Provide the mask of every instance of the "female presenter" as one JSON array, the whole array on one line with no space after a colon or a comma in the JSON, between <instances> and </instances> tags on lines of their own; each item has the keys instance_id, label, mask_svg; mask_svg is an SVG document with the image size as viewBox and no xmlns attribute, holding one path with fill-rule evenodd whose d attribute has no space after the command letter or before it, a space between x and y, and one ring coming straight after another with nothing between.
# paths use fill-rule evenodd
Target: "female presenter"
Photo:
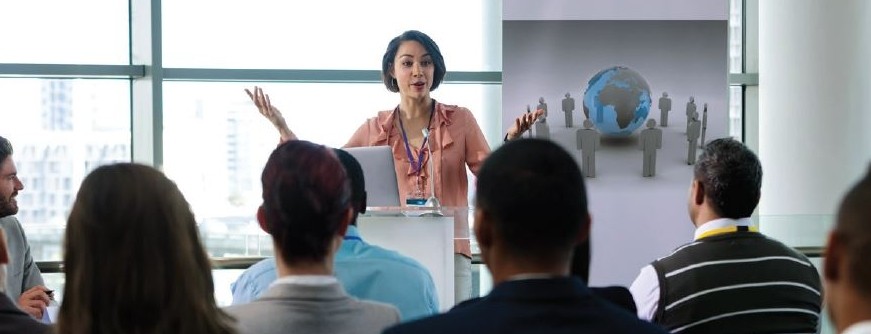
<instances>
[{"instance_id":1,"label":"female presenter","mask_svg":"<svg viewBox=\"0 0 871 334\"><path fill-rule=\"evenodd\" d=\"M390 40L382 60L382 80L388 90L399 93L399 104L393 109L382 111L362 124L344 147L379 146L389 145L393 153L401 203L428 198L431 190L429 178L434 177L435 195L443 207L468 207L468 188L466 166L475 174L490 151L482 132L471 112L466 108L437 102L429 94L441 84L446 72L445 62L437 44L427 35L418 31L410 30ZM469 239L457 239L455 243L456 303L468 299L471 292L471 253ZM297 139L286 123L280 111L270 103L269 96L256 86L253 91L245 90L259 110L279 131L282 142ZM534 113L527 113L518 118L505 136L506 140L518 139L543 112L539 110ZM434 175L429 174L428 163L433 163ZM431 135L426 138L422 131L426 127ZM427 151L427 140L432 151L432 158Z\"/></svg>"}]
</instances>

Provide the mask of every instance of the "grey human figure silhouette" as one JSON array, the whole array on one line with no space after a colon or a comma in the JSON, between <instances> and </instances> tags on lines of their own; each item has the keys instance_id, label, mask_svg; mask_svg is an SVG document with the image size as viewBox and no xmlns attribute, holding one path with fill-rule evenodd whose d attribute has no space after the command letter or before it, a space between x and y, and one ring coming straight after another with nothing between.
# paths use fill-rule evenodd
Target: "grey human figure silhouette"
<instances>
[{"instance_id":1,"label":"grey human figure silhouette","mask_svg":"<svg viewBox=\"0 0 871 334\"><path fill-rule=\"evenodd\" d=\"M592 120L586 119L583 123L584 128L577 130L576 135L577 148L581 150L582 158L582 171L584 176L592 178L595 177L595 152L600 148L600 135L596 130L592 128L593 124Z\"/></svg>"},{"instance_id":2,"label":"grey human figure silhouette","mask_svg":"<svg viewBox=\"0 0 871 334\"><path fill-rule=\"evenodd\" d=\"M535 138L544 139L550 139L550 135L549 126L547 123L541 122L536 122L535 125Z\"/></svg>"},{"instance_id":3,"label":"grey human figure silhouette","mask_svg":"<svg viewBox=\"0 0 871 334\"><path fill-rule=\"evenodd\" d=\"M548 114L547 105L543 97L539 97L539 104L536 109L540 109L544 111L544 113L542 117L540 117L538 121L542 123L546 123L546 118L547 120Z\"/></svg>"},{"instance_id":4,"label":"grey human figure silhouette","mask_svg":"<svg viewBox=\"0 0 871 334\"><path fill-rule=\"evenodd\" d=\"M696 105L694 101L694 97L690 96L689 101L686 106L687 128L687 134L689 131L690 123L693 113L696 113L697 109Z\"/></svg>"},{"instance_id":5,"label":"grey human figure silhouette","mask_svg":"<svg viewBox=\"0 0 871 334\"><path fill-rule=\"evenodd\" d=\"M564 99L562 101L562 109L565 114L565 123L567 128L573 127L573 111L575 108L575 100L571 97L569 93L567 92Z\"/></svg>"},{"instance_id":6,"label":"grey human figure silhouette","mask_svg":"<svg viewBox=\"0 0 871 334\"><path fill-rule=\"evenodd\" d=\"M706 103L704 104L703 105L703 114L701 124L701 132L700 143L699 147L703 148L705 144L705 140L707 124L708 112L708 104Z\"/></svg>"},{"instance_id":7,"label":"grey human figure silhouette","mask_svg":"<svg viewBox=\"0 0 871 334\"><path fill-rule=\"evenodd\" d=\"M643 151L643 171L642 176L647 177L655 176L656 172L656 159L657 149L660 149L662 145L662 130L657 128L656 127L656 123L654 119L649 119L647 122L647 129L642 130L640 134L639 148Z\"/></svg>"},{"instance_id":8,"label":"grey human figure silhouette","mask_svg":"<svg viewBox=\"0 0 871 334\"><path fill-rule=\"evenodd\" d=\"M695 164L697 156L696 155L696 150L698 146L698 140L700 136L701 126L701 122L698 121L698 113L693 113L690 118L687 135L688 145L688 153L687 164L691 165Z\"/></svg>"},{"instance_id":9,"label":"grey human figure silhouette","mask_svg":"<svg viewBox=\"0 0 871 334\"><path fill-rule=\"evenodd\" d=\"M668 96L668 92L663 92L663 93L658 102L658 105L661 112L660 123L660 127L667 127L668 123L668 114L672 107L672 100Z\"/></svg>"}]
</instances>

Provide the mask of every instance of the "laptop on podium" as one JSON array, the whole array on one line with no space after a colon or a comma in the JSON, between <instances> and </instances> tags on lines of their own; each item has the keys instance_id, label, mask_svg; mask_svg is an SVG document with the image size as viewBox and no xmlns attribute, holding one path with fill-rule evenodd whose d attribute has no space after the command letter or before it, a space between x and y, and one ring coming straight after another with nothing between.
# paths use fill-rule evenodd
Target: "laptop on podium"
<instances>
[{"instance_id":1,"label":"laptop on podium","mask_svg":"<svg viewBox=\"0 0 871 334\"><path fill-rule=\"evenodd\" d=\"M369 147L342 148L359 162L362 168L365 180L365 189L367 193L367 206L374 207L396 207L401 206L393 155L389 146L371 146Z\"/></svg>"}]
</instances>

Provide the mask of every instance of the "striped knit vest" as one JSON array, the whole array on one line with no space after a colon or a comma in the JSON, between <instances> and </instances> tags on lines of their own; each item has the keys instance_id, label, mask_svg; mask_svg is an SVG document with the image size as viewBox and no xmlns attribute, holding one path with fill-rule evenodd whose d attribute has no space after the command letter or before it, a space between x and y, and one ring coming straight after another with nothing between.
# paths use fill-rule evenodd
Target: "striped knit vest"
<instances>
[{"instance_id":1,"label":"striped knit vest","mask_svg":"<svg viewBox=\"0 0 871 334\"><path fill-rule=\"evenodd\" d=\"M786 246L759 233L742 231L710 236L679 248L670 255L651 263L659 278L660 294L658 309L653 321L663 326L673 333L816 333L821 311L821 284L818 272L805 256Z\"/></svg>"}]
</instances>

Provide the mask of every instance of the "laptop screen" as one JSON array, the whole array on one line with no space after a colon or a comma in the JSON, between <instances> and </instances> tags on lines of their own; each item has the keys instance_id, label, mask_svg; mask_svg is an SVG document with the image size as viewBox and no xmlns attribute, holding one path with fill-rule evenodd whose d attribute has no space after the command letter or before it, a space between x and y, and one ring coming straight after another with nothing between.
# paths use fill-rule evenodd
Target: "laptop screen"
<instances>
[{"instance_id":1,"label":"laptop screen","mask_svg":"<svg viewBox=\"0 0 871 334\"><path fill-rule=\"evenodd\" d=\"M359 161L363 171L365 182L365 189L367 193L367 206L373 207L400 206L400 199L396 174L392 152L389 146L373 146L367 147L342 148Z\"/></svg>"}]
</instances>

